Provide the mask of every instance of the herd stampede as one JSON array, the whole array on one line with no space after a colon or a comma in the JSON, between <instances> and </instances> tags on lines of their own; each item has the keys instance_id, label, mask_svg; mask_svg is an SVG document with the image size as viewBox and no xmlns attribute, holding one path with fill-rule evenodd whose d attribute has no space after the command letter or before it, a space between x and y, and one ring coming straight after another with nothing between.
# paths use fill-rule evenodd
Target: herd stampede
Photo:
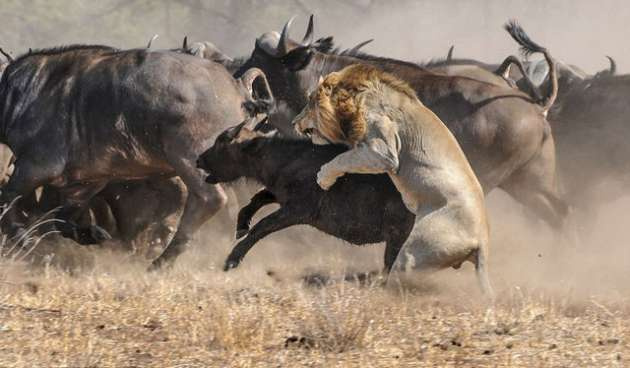
<instances>
[{"instance_id":1,"label":"herd stampede","mask_svg":"<svg viewBox=\"0 0 630 368\"><path fill-rule=\"evenodd\" d=\"M489 297L493 296L488 274L489 229L484 196L499 187L561 235L573 230L567 220L574 211L594 210L596 187L604 180L628 181L630 147L627 143L629 106L623 98L630 94L630 76L617 75L613 58L610 69L589 76L576 66L556 61L549 50L533 41L514 20L504 26L524 55L541 54L540 61L527 61L511 55L495 65L453 57L453 47L447 57L422 64L367 54L360 50L369 40L345 51L334 46L333 37L314 38L313 15L300 42L290 38L291 18L280 32L268 31L256 39L250 57L231 58L210 42L199 42L166 51L147 48L124 50L102 45L75 45L30 51L14 59L0 48L0 130L1 204L6 207L0 226L8 237L53 231L84 246L113 239L128 245L149 228L152 239L167 245L149 267L152 271L172 264L198 229L228 203L227 191L234 192L240 204L247 201L238 179L249 178L262 186L240 210L236 222L237 243L225 262L225 272L238 266L255 243L273 232L304 223L356 245L386 242L383 273L410 271L426 272L473 262L482 291ZM281 207L250 227L251 220L262 207L276 202ZM167 217L182 212L175 231L165 224ZM40 221L52 214L58 221ZM160 201L146 200L157 195Z\"/></svg>"}]
</instances>

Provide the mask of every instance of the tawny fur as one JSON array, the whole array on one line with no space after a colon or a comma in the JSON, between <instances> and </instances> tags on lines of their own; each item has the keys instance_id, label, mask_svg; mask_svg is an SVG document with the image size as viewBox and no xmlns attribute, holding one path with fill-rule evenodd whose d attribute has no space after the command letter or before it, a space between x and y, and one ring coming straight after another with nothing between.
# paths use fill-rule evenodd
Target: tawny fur
<instances>
[{"instance_id":1,"label":"tawny fur","mask_svg":"<svg viewBox=\"0 0 630 368\"><path fill-rule=\"evenodd\" d=\"M308 105L293 121L298 132L310 133L315 144L342 143L352 147L321 167L317 175L317 183L326 191L341 177L348 173L374 174L387 173L400 193L407 208L416 215L413 229L398 255L394 269L412 269L426 271L449 267L457 267L467 260L475 263L481 287L487 294L492 294L487 274L486 263L488 236L487 217L482 189L463 152L452 134L434 113L422 104L408 85L393 76L368 65L351 65L340 71L329 74L312 94Z\"/></svg>"},{"instance_id":2,"label":"tawny fur","mask_svg":"<svg viewBox=\"0 0 630 368\"><path fill-rule=\"evenodd\" d=\"M364 139L367 128L367 124L364 117L364 103L360 97L360 93L372 89L378 89L381 84L385 85L400 93L405 95L412 99L417 100L416 94L407 83L387 73L373 67L362 64L356 64L337 72L331 73L325 78L316 91L316 98L319 109L319 128L325 136L336 142L346 142L352 146Z\"/></svg>"}]
</instances>

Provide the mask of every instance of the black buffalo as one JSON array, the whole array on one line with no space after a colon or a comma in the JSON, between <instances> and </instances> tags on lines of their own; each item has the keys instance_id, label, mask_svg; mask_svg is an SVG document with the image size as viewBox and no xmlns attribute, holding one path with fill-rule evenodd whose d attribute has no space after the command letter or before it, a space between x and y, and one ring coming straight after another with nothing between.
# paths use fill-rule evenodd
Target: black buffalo
<instances>
[{"instance_id":1,"label":"black buffalo","mask_svg":"<svg viewBox=\"0 0 630 368\"><path fill-rule=\"evenodd\" d=\"M172 259L182 252L193 233L225 204L226 197L222 187L205 185L202 174L195 166L196 158L211 144L222 129L247 119L270 106L271 93L267 91L267 101L253 101L251 97L252 80L265 75L254 69L237 81L219 64L180 53L140 49L122 51L110 47L76 45L68 47L33 51L18 58L7 67L0 83L0 101L4 101L0 113L0 142L8 145L16 157L15 168L0 197L1 203L9 203L18 196L31 193L39 186L50 185L60 190L63 206L58 216L66 222L57 225L63 236L90 238L94 233L74 226L74 221L93 197L113 181L179 176L186 187L188 194L179 226L173 238L161 256L153 262L154 268Z\"/></svg>"},{"instance_id":2,"label":"black buffalo","mask_svg":"<svg viewBox=\"0 0 630 368\"><path fill-rule=\"evenodd\" d=\"M247 234L234 248L225 262L225 270L236 267L257 241L272 233L294 225L307 224L331 235L357 245L386 242L384 261L386 273L390 270L400 249L413 227L415 216L407 210L399 193L387 175L345 175L328 191L322 190L316 183L316 175L321 166L347 149L343 146L330 145L318 146L308 141L272 137L259 132L253 132L240 125L227 130L218 137L214 145L199 157L198 165L208 172L207 182L212 184L230 182L245 177L256 181L266 187L252 197L250 203L239 212L237 230L238 237ZM281 204L279 209L261 220L249 230L249 221L260 208L271 203Z\"/></svg>"}]
</instances>

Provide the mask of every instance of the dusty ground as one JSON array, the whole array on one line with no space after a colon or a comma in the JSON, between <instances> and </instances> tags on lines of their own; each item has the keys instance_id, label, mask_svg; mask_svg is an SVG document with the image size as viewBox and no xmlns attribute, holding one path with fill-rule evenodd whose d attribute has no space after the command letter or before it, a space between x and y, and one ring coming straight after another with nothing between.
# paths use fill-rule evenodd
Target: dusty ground
<instances>
[{"instance_id":1,"label":"dusty ground","mask_svg":"<svg viewBox=\"0 0 630 368\"><path fill-rule=\"evenodd\" d=\"M355 269L380 268L381 246L358 249L305 230L275 236L257 246L240 269L227 274L218 271L231 242L227 237L203 237L194 249L184 255L173 270L156 274L145 273L146 259L104 250L62 248L55 257L73 260L55 267L54 257L49 266L34 266L7 260L0 262L0 367L38 367L63 366L76 367L169 366L349 367L412 366L617 367L630 366L630 302L627 250L612 239L599 249L588 246L554 249L543 226L523 222L521 214L509 215L511 206L500 203L492 210L504 218L493 226L492 276L498 296L495 305L481 303L471 267L444 271L427 281L408 280L399 288L339 281L321 287L304 284L300 276L315 270L336 275ZM612 232L623 233L623 206L609 211L609 217L594 240L603 241Z\"/></svg>"},{"instance_id":2,"label":"dusty ground","mask_svg":"<svg viewBox=\"0 0 630 368\"><path fill-rule=\"evenodd\" d=\"M546 293L516 288L501 291L496 306L489 307L476 303L477 294L459 290L445 300L426 290L401 291L341 282L324 288L309 288L297 283L278 283L268 279L251 286L216 272L175 271L160 275L147 275L138 267L122 275L94 272L74 277L52 270L37 275L27 272L21 281L2 281L0 312L0 366L69 366L73 367L170 366L287 366L357 366L510 366L533 367L569 366L584 367L625 366L630 364L630 310L628 300L573 300L570 295L550 297Z\"/></svg>"}]
</instances>

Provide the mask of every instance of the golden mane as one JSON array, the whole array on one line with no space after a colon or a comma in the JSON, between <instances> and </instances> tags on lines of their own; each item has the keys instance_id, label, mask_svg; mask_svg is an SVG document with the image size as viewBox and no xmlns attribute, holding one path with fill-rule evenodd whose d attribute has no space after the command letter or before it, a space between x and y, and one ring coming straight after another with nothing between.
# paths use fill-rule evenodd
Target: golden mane
<instances>
[{"instance_id":1,"label":"golden mane","mask_svg":"<svg viewBox=\"0 0 630 368\"><path fill-rule=\"evenodd\" d=\"M354 145L364 138L367 128L364 111L364 105L359 96L361 92L373 89L377 89L379 85L384 85L415 100L417 98L413 89L405 82L391 75L372 66L363 64L353 64L339 71L327 75L316 91L315 100L319 117L318 130L326 137L335 142L342 142Z\"/></svg>"}]
</instances>

